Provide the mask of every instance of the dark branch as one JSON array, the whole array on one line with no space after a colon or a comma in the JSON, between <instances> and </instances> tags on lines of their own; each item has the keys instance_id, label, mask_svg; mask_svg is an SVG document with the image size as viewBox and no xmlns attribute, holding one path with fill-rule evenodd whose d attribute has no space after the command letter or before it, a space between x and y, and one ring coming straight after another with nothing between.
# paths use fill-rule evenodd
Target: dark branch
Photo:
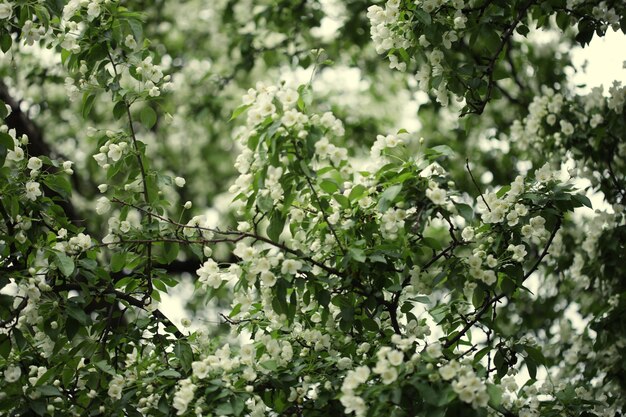
<instances>
[{"instance_id":1,"label":"dark branch","mask_svg":"<svg viewBox=\"0 0 626 417\"><path fill-rule=\"evenodd\" d=\"M448 348L461 339L476 323L481 320L482 316L493 306L506 296L505 292L491 298L486 298L480 309L475 313L475 317L464 326L461 331L452 338L447 341L444 345L445 348ZM555 226L542 252L535 263L527 273L523 276L522 283L535 272L545 257L547 255L552 242L561 225L562 219L559 217Z\"/></svg>"},{"instance_id":2,"label":"dark branch","mask_svg":"<svg viewBox=\"0 0 626 417\"><path fill-rule=\"evenodd\" d=\"M15 129L16 133L16 137L27 136L29 140L26 150L30 156L45 156L51 159L55 159L59 158L66 159L61 155L53 150L45 141L41 129L20 109L20 104L14 97L10 95L8 87L4 82L0 81L0 100L4 101L11 109L11 113L5 120L7 126L11 129ZM71 202L60 197L58 193L46 187L46 195L59 197L56 202L63 210L66 214L71 222L77 225L84 225L84 220L78 213Z\"/></svg>"}]
</instances>

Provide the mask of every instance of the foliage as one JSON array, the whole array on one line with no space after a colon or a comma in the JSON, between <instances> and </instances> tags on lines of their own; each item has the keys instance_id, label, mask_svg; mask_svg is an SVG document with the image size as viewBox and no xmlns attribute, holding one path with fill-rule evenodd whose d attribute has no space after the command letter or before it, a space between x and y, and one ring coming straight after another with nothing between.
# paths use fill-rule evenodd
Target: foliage
<instances>
[{"instance_id":1,"label":"foliage","mask_svg":"<svg viewBox=\"0 0 626 417\"><path fill-rule=\"evenodd\" d=\"M341 2L306 0L146 2L21 0L0 3L1 99L0 156L0 410L3 415L210 416L234 415L481 416L618 416L624 413L626 271L621 261L625 248L626 146L624 142L626 88L617 82L582 95L563 75L570 61L562 46L585 45L611 28L626 32L624 4L618 1L390 0L380 6L361 0ZM171 320L160 300L190 280L194 289L187 306L195 319ZM542 31L557 33L561 41L539 46L533 36ZM334 36L319 29L334 19L341 23ZM397 127L408 120L421 124L416 133ZM401 115L420 99L419 111Z\"/></svg>"}]
</instances>

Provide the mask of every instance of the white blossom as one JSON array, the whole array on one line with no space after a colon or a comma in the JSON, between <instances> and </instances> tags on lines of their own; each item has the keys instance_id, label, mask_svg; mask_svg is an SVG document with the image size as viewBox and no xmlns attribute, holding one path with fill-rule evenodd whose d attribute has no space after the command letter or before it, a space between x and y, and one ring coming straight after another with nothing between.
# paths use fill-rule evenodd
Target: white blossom
<instances>
[{"instance_id":1,"label":"white blossom","mask_svg":"<svg viewBox=\"0 0 626 417\"><path fill-rule=\"evenodd\" d=\"M26 198L32 201L35 201L38 197L42 195L42 193L40 189L40 184L34 181L30 181L25 184L25 190Z\"/></svg>"},{"instance_id":2,"label":"white blossom","mask_svg":"<svg viewBox=\"0 0 626 417\"><path fill-rule=\"evenodd\" d=\"M102 196L104 197L100 197L97 201L96 208L96 212L100 215L105 214L109 212L111 208L111 204L110 200L106 197Z\"/></svg>"}]
</instances>

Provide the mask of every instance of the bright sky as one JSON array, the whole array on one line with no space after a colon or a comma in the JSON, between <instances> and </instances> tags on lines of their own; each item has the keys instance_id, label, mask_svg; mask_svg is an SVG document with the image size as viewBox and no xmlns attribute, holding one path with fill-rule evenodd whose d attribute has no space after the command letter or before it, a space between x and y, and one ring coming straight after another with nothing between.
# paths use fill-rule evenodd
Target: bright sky
<instances>
[{"instance_id":1,"label":"bright sky","mask_svg":"<svg viewBox=\"0 0 626 417\"><path fill-rule=\"evenodd\" d=\"M587 86L581 92L588 92L593 87L603 84L606 92L614 79L622 82L622 84L626 84L626 70L624 67L624 61L626 61L626 36L621 32L614 32L610 29L603 38L595 36L589 46L585 48L578 48L572 53L573 57L573 62L577 68L582 68L587 63L584 72L580 71L574 75L573 80L574 84L586 84Z\"/></svg>"}]
</instances>

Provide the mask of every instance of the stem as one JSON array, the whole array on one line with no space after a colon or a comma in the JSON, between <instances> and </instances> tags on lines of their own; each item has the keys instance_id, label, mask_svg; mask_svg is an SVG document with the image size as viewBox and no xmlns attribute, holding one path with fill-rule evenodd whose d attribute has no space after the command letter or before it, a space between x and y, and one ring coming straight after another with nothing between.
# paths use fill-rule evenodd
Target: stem
<instances>
[{"instance_id":1,"label":"stem","mask_svg":"<svg viewBox=\"0 0 626 417\"><path fill-rule=\"evenodd\" d=\"M491 211L491 209L483 195L481 190L476 180L475 179L469 166L469 160L470 159L466 158L466 168L469 173L470 176L473 183L478 191L481 198L484 203L489 211Z\"/></svg>"},{"instance_id":2,"label":"stem","mask_svg":"<svg viewBox=\"0 0 626 417\"><path fill-rule=\"evenodd\" d=\"M487 340L487 347L490 348L491 346L491 337L493 330L493 328L488 326L488 331L486 332ZM492 357L491 356L491 349L489 349L487 357L487 377L489 377L490 370ZM494 303L492 306L492 317L491 322L492 326L495 324L494 323L496 315L496 306Z\"/></svg>"},{"instance_id":3,"label":"stem","mask_svg":"<svg viewBox=\"0 0 626 417\"><path fill-rule=\"evenodd\" d=\"M400 296L403 288L404 288L409 284L410 280L410 275L403 280L401 285L402 289L393 294L391 301L386 303L390 315L390 319L396 333L400 334L400 331L397 319L397 310L399 303ZM457 246L461 244L461 243L457 241L453 241L450 245L439 253L434 255L422 268L422 270L426 270L436 262L436 261L445 256Z\"/></svg>"},{"instance_id":4,"label":"stem","mask_svg":"<svg viewBox=\"0 0 626 417\"><path fill-rule=\"evenodd\" d=\"M125 301L132 306L140 309L146 311L146 306L143 301L121 291L111 288L107 288L101 291L101 294L110 294L116 297L117 299ZM82 291L83 287L79 284L63 284L52 287L56 291L68 291L72 290L77 291ZM176 327L159 309L154 309L151 313L153 317L160 321L162 321L171 326ZM184 338L184 335L179 330L175 330L174 335L179 338Z\"/></svg>"},{"instance_id":5,"label":"stem","mask_svg":"<svg viewBox=\"0 0 626 417\"><path fill-rule=\"evenodd\" d=\"M496 85L496 81L494 80L495 66L498 60L500 54L508 44L513 32L522 19L524 15L535 2L537 0L529 0L519 11L515 19L505 30L502 35L500 43L497 49L489 60L487 65L486 72L488 75L486 96L477 103L472 103L473 110L464 112L463 111L462 116L471 113L482 114L486 105L491 98L494 86Z\"/></svg>"},{"instance_id":6,"label":"stem","mask_svg":"<svg viewBox=\"0 0 626 417\"><path fill-rule=\"evenodd\" d=\"M244 238L251 238L271 245L295 256L311 264L320 268L330 274L336 275L342 277L346 276L343 272L335 268L326 265L309 257L305 256L300 252L290 248L283 244L274 241L270 239L254 233L234 231L222 231L215 229L198 226L192 226L180 223L154 213L151 215L157 219L163 221L181 229L190 228L214 233L226 236L235 236L234 238L206 239L193 240L177 238L166 238L138 240L125 240L122 242L133 243L144 243L160 241L187 244L192 244L223 243L221 242L235 243ZM127 203L113 197L111 201L134 208L140 211L146 211L143 208Z\"/></svg>"},{"instance_id":7,"label":"stem","mask_svg":"<svg viewBox=\"0 0 626 417\"><path fill-rule=\"evenodd\" d=\"M326 213L321 204L321 200L314 187L311 180L307 174L304 171L303 173L309 188L316 201L324 219L331 233L335 239L343 255L345 255L346 251L338 237L332 225L329 221ZM298 151L297 143L298 142L294 141L294 148L295 154L297 159L301 162L303 161Z\"/></svg>"},{"instance_id":8,"label":"stem","mask_svg":"<svg viewBox=\"0 0 626 417\"><path fill-rule=\"evenodd\" d=\"M142 180L144 200L145 204L150 208L150 201L147 183L147 175L142 158L142 154L139 150L138 143L133 125L133 121L130 109L130 104L123 98L130 130L133 147L136 154L138 165L140 169L140 173ZM146 275L147 285L147 289L144 297L143 302L149 304L151 301L151 294L153 290L152 279L152 242L148 241L146 246L147 252ZM118 78L119 76L116 65L111 54L109 47L107 46L107 54L112 65L115 77ZM152 214L149 209L147 212L149 226L152 222Z\"/></svg>"},{"instance_id":9,"label":"stem","mask_svg":"<svg viewBox=\"0 0 626 417\"><path fill-rule=\"evenodd\" d=\"M623 202L625 198L626 200L626 194L623 188L621 187L612 167L611 161L609 158L607 161L609 174L614 184L621 196Z\"/></svg>"}]
</instances>

